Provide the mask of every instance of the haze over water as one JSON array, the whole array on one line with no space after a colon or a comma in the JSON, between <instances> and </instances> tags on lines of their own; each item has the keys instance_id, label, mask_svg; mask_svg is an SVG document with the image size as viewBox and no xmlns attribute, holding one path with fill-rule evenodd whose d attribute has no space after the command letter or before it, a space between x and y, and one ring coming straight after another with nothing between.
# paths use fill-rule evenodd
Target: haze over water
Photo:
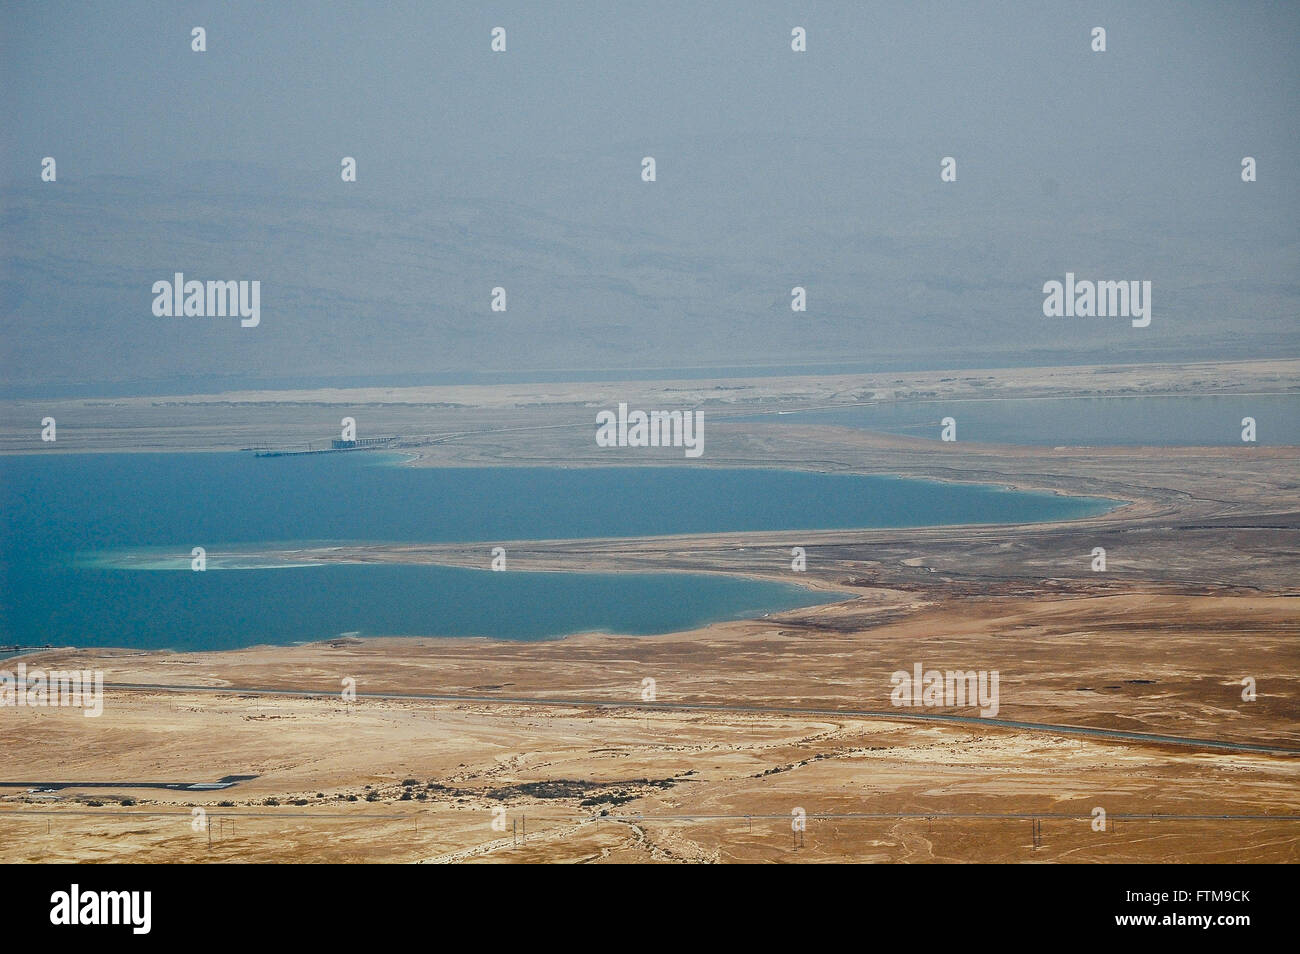
<instances>
[{"instance_id":1,"label":"haze over water","mask_svg":"<svg viewBox=\"0 0 1300 954\"><path fill-rule=\"evenodd\" d=\"M829 424L938 440L942 417L952 416L957 423L958 440L1022 445L1141 446L1210 446L1241 445L1242 420L1250 416L1257 424L1256 443L1271 446L1300 444L1300 393L1273 394L1189 395L1152 395L1115 397L939 400L859 405L738 418L786 424Z\"/></svg>"}]
</instances>

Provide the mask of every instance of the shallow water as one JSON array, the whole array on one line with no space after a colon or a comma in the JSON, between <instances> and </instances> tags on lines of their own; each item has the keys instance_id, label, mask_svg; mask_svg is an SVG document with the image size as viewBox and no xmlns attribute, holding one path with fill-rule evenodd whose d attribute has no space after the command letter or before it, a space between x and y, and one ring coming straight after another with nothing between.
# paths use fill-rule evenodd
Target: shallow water
<instances>
[{"instance_id":1,"label":"shallow water","mask_svg":"<svg viewBox=\"0 0 1300 954\"><path fill-rule=\"evenodd\" d=\"M244 454L23 455L0 458L0 644L110 645L143 648L211 649L321 639L352 631L367 635L477 635L534 640L591 630L641 634L664 632L821 602L830 597L795 586L705 574L630 575L503 572L430 566L368 565L268 566L250 551L350 542L482 542L485 569L495 544L519 540L781 529L814 529L1058 520L1103 512L1115 502L894 478L699 468L416 468L396 465L393 455L354 453L263 459ZM192 547L207 551L207 572L189 570ZM784 556L755 552L766 568Z\"/></svg>"}]
</instances>

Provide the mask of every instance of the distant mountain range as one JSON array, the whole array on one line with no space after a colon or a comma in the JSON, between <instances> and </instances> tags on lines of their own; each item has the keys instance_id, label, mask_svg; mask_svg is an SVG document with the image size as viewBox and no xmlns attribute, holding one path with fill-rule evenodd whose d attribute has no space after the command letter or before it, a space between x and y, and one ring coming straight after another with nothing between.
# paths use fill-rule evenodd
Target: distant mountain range
<instances>
[{"instance_id":1,"label":"distant mountain range","mask_svg":"<svg viewBox=\"0 0 1300 954\"><path fill-rule=\"evenodd\" d=\"M503 156L452 168L390 169L360 155L358 182L343 183L337 165L298 172L219 162L195 163L148 176L78 178L75 169L60 168L58 180L0 190L0 310L5 328L0 383L9 392L75 387L129 390L165 380L202 390L204 382L353 381L467 372L844 363L943 367L1261 357L1300 353L1300 248L1294 216L1263 184L1243 185L1229 167L1197 193L1129 179L1119 191L1022 172L993 155L961 157L955 184L939 181L939 153L756 139L613 146L602 156ZM1042 286L1069 271L1083 278L1152 281L1153 321L1143 330L1116 319L1045 319ZM151 285L178 272L197 280L260 280L261 324L242 329L237 318L154 317ZM641 182L641 155L657 157L657 182ZM807 313L791 312L791 288L807 288ZM489 308L495 286L506 288L507 311Z\"/></svg>"}]
</instances>

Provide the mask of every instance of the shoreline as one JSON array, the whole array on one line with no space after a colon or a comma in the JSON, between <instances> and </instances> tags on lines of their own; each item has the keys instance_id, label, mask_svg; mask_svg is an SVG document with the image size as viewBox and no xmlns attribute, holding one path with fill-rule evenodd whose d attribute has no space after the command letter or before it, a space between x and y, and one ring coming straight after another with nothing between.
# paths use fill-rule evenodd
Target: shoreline
<instances>
[{"instance_id":1,"label":"shoreline","mask_svg":"<svg viewBox=\"0 0 1300 954\"><path fill-rule=\"evenodd\" d=\"M1086 398L1281 396L1300 394L1300 359L1259 358L1255 360L1101 366L1008 368L949 371L808 374L782 377L673 379L304 389L277 391L237 391L109 398L0 399L0 454L33 453L236 450L261 445L296 447L333 438L340 413L355 417L366 432L403 435L401 451L487 441L522 432L530 442L549 443L556 430L589 428L588 413L621 399L651 407L694 407L714 414L718 427L736 426L737 418L757 414L777 419L785 412L869 404L914 405L966 400L981 401ZM48 415L59 420L59 442L44 445L33 423Z\"/></svg>"},{"instance_id":2,"label":"shoreline","mask_svg":"<svg viewBox=\"0 0 1300 954\"><path fill-rule=\"evenodd\" d=\"M835 427L792 425L714 423L704 466L896 476L1114 501L1102 514L1035 523L670 535L508 542L511 572L710 573L798 586L834 601L651 636L584 632L546 638L341 636L228 650L40 649L23 655L29 665L105 671L105 718L85 721L77 710L10 710L0 729L12 777L80 779L97 787L60 789L59 798L0 789L12 838L0 843L0 859L82 859L86 826L100 835L98 858L189 861L188 804L239 814L239 834L213 841L211 860L346 861L362 849L369 860L515 860L487 826L494 807L528 815L529 857L539 860L783 860L791 804L816 817L852 816L868 800L875 818L810 825L808 850L820 860L1300 861L1300 832L1287 819L1300 813L1300 767L1293 753L1202 751L1158 741L1167 736L1291 750L1300 747L1300 628L1295 577L1300 508L1296 447L1098 448L954 444ZM608 395L578 386L495 390L481 409L362 407L374 432L429 434L399 466L609 466L569 420ZM137 404L108 411L97 447L123 439L141 450L178 450L196 434L316 433L344 410L340 402L278 409L235 404L148 409ZM890 719L890 673L916 665L1001 672L1000 720L1043 728ZM735 392L700 387L640 389L662 405L717 398L785 407L863 388L862 376ZM332 547L322 563L349 558L485 568L486 542ZM986 813L1088 815L1098 804L1123 822L1103 838L1082 824L1055 823L1040 852L1004 823L961 818ZM131 787L132 778L256 776L220 793L161 793ZM1103 376L1123 386L1160 382L1148 366ZM83 744L88 721L112 733L112 756ZM1300 361L1258 365L1248 387L1274 373L1300 378ZM1250 817L1227 839L1201 815ZM789 571L789 545L806 547L807 573ZM1098 545L1108 552L1107 572L1092 572L1089 553ZM1117 738L1069 735L1051 726L1103 729ZM683 466L680 458L645 457L627 466ZM1218 365L1190 377L1232 377L1234 365ZM1034 374L1002 382L1010 390L1033 388ZM152 822L127 811L136 804L164 813ZM642 705L648 677L663 707ZM1041 375L1051 388L1087 375ZM1140 817L1190 817L1160 821L1159 838ZM1258 696L1243 698L1243 677L1258 682ZM359 693L350 703L339 694L348 678ZM277 817L296 805L292 831ZM902 387L940 384L912 376ZM8 433L0 401L0 448Z\"/></svg>"}]
</instances>

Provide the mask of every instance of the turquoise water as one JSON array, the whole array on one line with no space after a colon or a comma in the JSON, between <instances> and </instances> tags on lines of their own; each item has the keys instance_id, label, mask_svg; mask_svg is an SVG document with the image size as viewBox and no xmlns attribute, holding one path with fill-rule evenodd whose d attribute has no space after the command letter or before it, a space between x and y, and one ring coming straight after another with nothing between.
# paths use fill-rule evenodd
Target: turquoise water
<instances>
[{"instance_id":1,"label":"turquoise water","mask_svg":"<svg viewBox=\"0 0 1300 954\"><path fill-rule=\"evenodd\" d=\"M958 441L1050 446L1063 445L1102 446L1180 446L1241 445L1242 418L1255 418L1257 445L1300 445L1300 394L1248 395L1090 398L980 399L942 402L892 403L804 411L775 415L750 415L733 420L830 424L939 440L942 418L950 416L956 420Z\"/></svg>"},{"instance_id":2,"label":"turquoise water","mask_svg":"<svg viewBox=\"0 0 1300 954\"><path fill-rule=\"evenodd\" d=\"M0 458L0 644L113 646L199 650L322 639L350 631L368 635L475 635L538 640L591 629L645 635L821 602L827 598L796 586L702 574L617 575L504 572L427 566L341 565L223 570L223 552L349 542L483 542L486 567L491 546L505 541L727 531L1021 522L1075 518L1102 512L1114 502L891 478L703 468L420 468L395 466L390 455L350 454L264 459L238 454L23 455ZM124 568L143 553L151 565L185 567L193 546L208 550L209 571L150 572ZM770 566L772 553L755 555Z\"/></svg>"}]
</instances>

